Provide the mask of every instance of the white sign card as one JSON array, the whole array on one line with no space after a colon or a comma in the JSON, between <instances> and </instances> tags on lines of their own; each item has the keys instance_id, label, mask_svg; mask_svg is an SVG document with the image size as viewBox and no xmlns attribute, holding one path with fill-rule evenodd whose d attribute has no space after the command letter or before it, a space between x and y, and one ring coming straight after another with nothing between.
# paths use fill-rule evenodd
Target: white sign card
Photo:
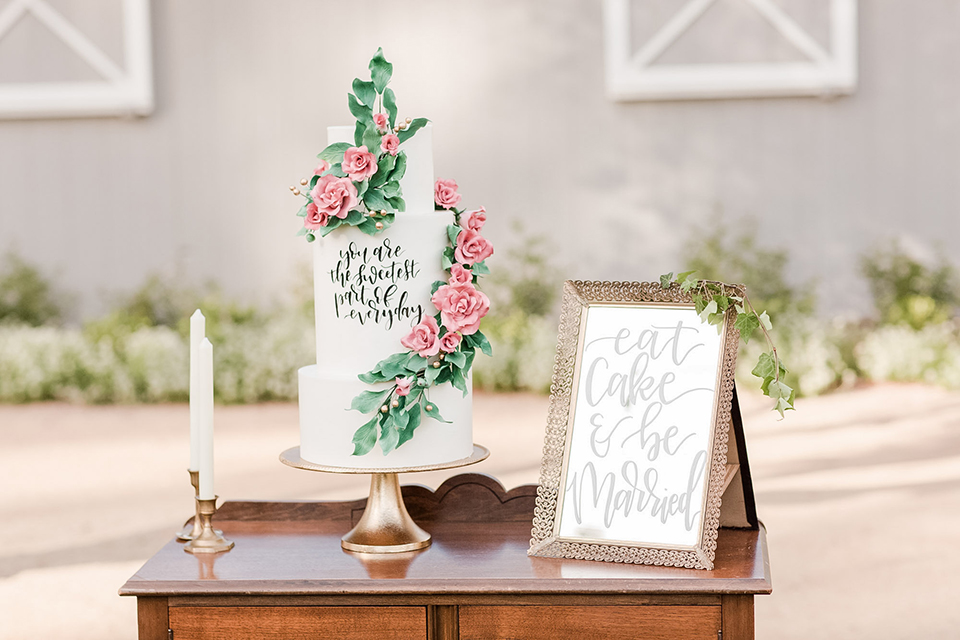
<instances>
[{"instance_id":1,"label":"white sign card","mask_svg":"<svg viewBox=\"0 0 960 640\"><path fill-rule=\"evenodd\" d=\"M564 308L541 481L530 554L712 569L723 481L737 339L731 316L720 328L702 322L690 298L675 285L666 291L657 283L567 283L564 290Z\"/></svg>"}]
</instances>

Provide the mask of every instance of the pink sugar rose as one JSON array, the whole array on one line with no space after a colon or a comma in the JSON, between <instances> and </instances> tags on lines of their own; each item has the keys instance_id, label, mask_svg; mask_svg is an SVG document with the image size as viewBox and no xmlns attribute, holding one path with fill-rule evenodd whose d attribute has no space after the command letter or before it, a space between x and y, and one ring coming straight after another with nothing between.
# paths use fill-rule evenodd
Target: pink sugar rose
<instances>
[{"instance_id":1,"label":"pink sugar rose","mask_svg":"<svg viewBox=\"0 0 960 640\"><path fill-rule=\"evenodd\" d=\"M382 113L375 113L373 116L373 121L377 129L381 133L385 133L388 129L388 119L387 114L380 112Z\"/></svg>"},{"instance_id":2,"label":"pink sugar rose","mask_svg":"<svg viewBox=\"0 0 960 640\"><path fill-rule=\"evenodd\" d=\"M359 147L353 147L346 149L342 163L342 168L353 181L361 181L375 174L377 170L377 165L376 158L373 153L369 152L365 144Z\"/></svg>"},{"instance_id":3,"label":"pink sugar rose","mask_svg":"<svg viewBox=\"0 0 960 640\"><path fill-rule=\"evenodd\" d=\"M472 284L472 273L470 269L464 268L460 263L454 263L451 268L451 273L449 283L452 286L457 286L467 284Z\"/></svg>"},{"instance_id":4,"label":"pink sugar rose","mask_svg":"<svg viewBox=\"0 0 960 640\"><path fill-rule=\"evenodd\" d=\"M397 377L396 382L397 387L396 390L396 396L406 396L409 394L411 386L413 382L413 378Z\"/></svg>"},{"instance_id":5,"label":"pink sugar rose","mask_svg":"<svg viewBox=\"0 0 960 640\"><path fill-rule=\"evenodd\" d=\"M307 214L304 219L304 225L307 229L314 230L327 226L329 219L329 213L322 211L320 211L316 203L311 202L306 207Z\"/></svg>"},{"instance_id":6,"label":"pink sugar rose","mask_svg":"<svg viewBox=\"0 0 960 640\"><path fill-rule=\"evenodd\" d=\"M457 261L466 264L475 264L484 260L488 257L493 254L493 247L486 239L481 236L479 232L471 229L466 229L459 234L457 238L457 245L455 249L455 257Z\"/></svg>"},{"instance_id":7,"label":"pink sugar rose","mask_svg":"<svg viewBox=\"0 0 960 640\"><path fill-rule=\"evenodd\" d=\"M441 318L445 326L450 332L459 331L464 335L474 334L479 328L480 320L489 312L489 298L470 284L456 286L446 285L440 287L432 297L432 301L441 313Z\"/></svg>"},{"instance_id":8,"label":"pink sugar rose","mask_svg":"<svg viewBox=\"0 0 960 640\"><path fill-rule=\"evenodd\" d=\"M463 214L461 224L464 228L479 232L482 228L486 221L485 208L481 206L479 209L467 212Z\"/></svg>"},{"instance_id":9,"label":"pink sugar rose","mask_svg":"<svg viewBox=\"0 0 960 640\"><path fill-rule=\"evenodd\" d=\"M339 218L345 218L350 210L358 204L358 196L357 189L349 179L329 174L320 178L309 194L319 212L328 216L333 216Z\"/></svg>"},{"instance_id":10,"label":"pink sugar rose","mask_svg":"<svg viewBox=\"0 0 960 640\"><path fill-rule=\"evenodd\" d=\"M449 331L440 338L440 349L447 353L455 352L458 348L462 338L460 334L450 331Z\"/></svg>"},{"instance_id":11,"label":"pink sugar rose","mask_svg":"<svg viewBox=\"0 0 960 640\"><path fill-rule=\"evenodd\" d=\"M430 357L436 355L440 348L438 337L439 331L439 327L436 320L433 316L429 316L413 328L410 334L400 340L403 346L416 352L423 357Z\"/></svg>"},{"instance_id":12,"label":"pink sugar rose","mask_svg":"<svg viewBox=\"0 0 960 640\"><path fill-rule=\"evenodd\" d=\"M317 166L314 171L314 175L321 175L330 168L330 164L325 160L321 160Z\"/></svg>"},{"instance_id":13,"label":"pink sugar rose","mask_svg":"<svg viewBox=\"0 0 960 640\"><path fill-rule=\"evenodd\" d=\"M455 207L461 201L461 195L457 192L458 186L455 180L451 180L437 179L435 186L435 200L436 204L443 208L448 209Z\"/></svg>"},{"instance_id":14,"label":"pink sugar rose","mask_svg":"<svg viewBox=\"0 0 960 640\"><path fill-rule=\"evenodd\" d=\"M389 134L382 137L381 142L381 149L393 156L396 156L399 150L399 146L400 142L398 136L394 134Z\"/></svg>"}]
</instances>

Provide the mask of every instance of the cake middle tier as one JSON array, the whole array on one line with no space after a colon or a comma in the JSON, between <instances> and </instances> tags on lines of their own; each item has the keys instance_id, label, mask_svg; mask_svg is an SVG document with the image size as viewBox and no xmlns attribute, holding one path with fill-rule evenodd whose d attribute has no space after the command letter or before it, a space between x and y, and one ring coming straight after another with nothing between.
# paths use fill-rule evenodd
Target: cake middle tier
<instances>
[{"instance_id":1,"label":"cake middle tier","mask_svg":"<svg viewBox=\"0 0 960 640\"><path fill-rule=\"evenodd\" d=\"M317 363L321 370L360 374L370 370L381 360L406 349L399 343L421 320L438 313L431 300L431 285L438 280L445 281L448 277L441 265L442 252L448 243L446 227L454 222L451 212L399 213L393 225L377 236L369 236L352 227L341 227L329 235L314 242L314 269Z\"/></svg>"}]
</instances>

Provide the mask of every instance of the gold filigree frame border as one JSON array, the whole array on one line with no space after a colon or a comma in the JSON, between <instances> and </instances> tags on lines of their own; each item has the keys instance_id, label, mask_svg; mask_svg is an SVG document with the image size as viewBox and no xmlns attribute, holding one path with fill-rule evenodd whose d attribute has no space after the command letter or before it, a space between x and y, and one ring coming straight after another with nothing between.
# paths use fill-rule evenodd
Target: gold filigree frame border
<instances>
[{"instance_id":1,"label":"gold filigree frame border","mask_svg":"<svg viewBox=\"0 0 960 640\"><path fill-rule=\"evenodd\" d=\"M712 425L713 436L704 512L698 546L684 549L584 539L576 541L558 536L560 509L573 407L576 396L578 368L586 309L591 305L621 304L635 306L693 305L692 297L676 283L664 290L659 283L629 282L566 281L564 285L562 309L539 483L528 555L544 557L582 559L610 562L704 569L713 569L719 527L721 500L725 472L739 332L734 325L736 313L732 305L727 311L722 330L721 358L718 373ZM726 285L729 292L742 297L744 291L741 285Z\"/></svg>"}]
</instances>

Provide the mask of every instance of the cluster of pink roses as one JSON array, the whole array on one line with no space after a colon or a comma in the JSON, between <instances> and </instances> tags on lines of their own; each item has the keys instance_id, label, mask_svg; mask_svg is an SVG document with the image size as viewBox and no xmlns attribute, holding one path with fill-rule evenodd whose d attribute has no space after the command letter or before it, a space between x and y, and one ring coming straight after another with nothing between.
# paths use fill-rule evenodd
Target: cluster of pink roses
<instances>
[{"instance_id":1,"label":"cluster of pink roses","mask_svg":"<svg viewBox=\"0 0 960 640\"><path fill-rule=\"evenodd\" d=\"M352 147L345 150L341 167L349 176L342 178L330 174L321 175L331 167L327 161L322 160L313 173L320 176L310 193L311 202L307 205L304 225L307 229L314 230L327 226L330 217L345 218L350 211L359 204L358 191L353 181L363 181L375 174L377 170L376 156L364 146ZM395 156L396 150L390 152Z\"/></svg>"},{"instance_id":2,"label":"cluster of pink roses","mask_svg":"<svg viewBox=\"0 0 960 640\"><path fill-rule=\"evenodd\" d=\"M461 230L457 236L454 251L456 262L451 267L448 283L439 287L432 297L432 302L439 311L446 333L440 337L438 323L432 315L414 327L410 334L401 340L402 345L424 357L436 356L439 352L452 353L458 349L463 336L476 333L479 329L480 320L488 313L490 304L486 295L474 286L471 266L483 261L493 253L493 246L479 233L486 221L485 207L460 214ZM461 198L455 181L438 179L435 185L435 201L440 207L448 209L456 207Z\"/></svg>"}]
</instances>

